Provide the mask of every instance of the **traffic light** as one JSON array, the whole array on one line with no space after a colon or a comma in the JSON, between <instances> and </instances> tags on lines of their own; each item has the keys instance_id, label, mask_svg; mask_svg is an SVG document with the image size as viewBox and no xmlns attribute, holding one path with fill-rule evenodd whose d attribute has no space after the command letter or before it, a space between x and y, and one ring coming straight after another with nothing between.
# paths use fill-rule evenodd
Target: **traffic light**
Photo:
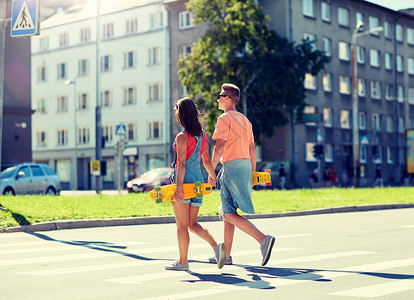
<instances>
[{"instance_id":1,"label":"traffic light","mask_svg":"<svg viewBox=\"0 0 414 300\"><path fill-rule=\"evenodd\" d=\"M313 155L316 160L318 157L318 145L314 145L313 148Z\"/></svg>"},{"instance_id":2,"label":"traffic light","mask_svg":"<svg viewBox=\"0 0 414 300\"><path fill-rule=\"evenodd\" d=\"M323 159L324 157L324 146L321 144L317 144L313 146L313 156L317 159Z\"/></svg>"},{"instance_id":3,"label":"traffic light","mask_svg":"<svg viewBox=\"0 0 414 300\"><path fill-rule=\"evenodd\" d=\"M324 157L324 146L321 144L319 144L318 147L319 147L318 151L318 155L320 159L323 159Z\"/></svg>"}]
</instances>

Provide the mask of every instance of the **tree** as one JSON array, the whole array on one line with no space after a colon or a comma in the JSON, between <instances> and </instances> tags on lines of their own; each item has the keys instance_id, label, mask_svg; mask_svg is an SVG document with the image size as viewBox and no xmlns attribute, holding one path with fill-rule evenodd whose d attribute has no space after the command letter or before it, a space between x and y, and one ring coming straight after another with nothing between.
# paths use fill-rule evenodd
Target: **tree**
<instances>
[{"instance_id":1,"label":"tree","mask_svg":"<svg viewBox=\"0 0 414 300\"><path fill-rule=\"evenodd\" d=\"M247 110L247 116L252 123L256 139L262 134L269 137L273 134L274 127L284 125L295 115L295 111L302 112L305 105L305 90L303 84L306 73L317 74L328 60L321 51L313 51L312 42L308 40L299 45L282 38L269 28L266 22L270 19L253 0L238 1L234 0L188 0L187 9L194 13L194 20L195 26L205 21L210 25L208 30L193 46L193 51L187 58L179 60L179 72L180 80L201 107L210 113L206 117L207 129L211 134L217 118L220 113L217 108L216 96L219 92L222 83L229 82L236 84L241 88L243 100L238 103L239 108L245 103Z\"/></svg>"}]
</instances>

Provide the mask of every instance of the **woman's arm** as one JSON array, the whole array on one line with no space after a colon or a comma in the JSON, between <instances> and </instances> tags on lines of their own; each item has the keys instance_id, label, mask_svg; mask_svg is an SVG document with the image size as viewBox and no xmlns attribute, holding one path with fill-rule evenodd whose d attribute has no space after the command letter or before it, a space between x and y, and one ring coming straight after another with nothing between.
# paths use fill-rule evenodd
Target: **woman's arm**
<instances>
[{"instance_id":1,"label":"woman's arm","mask_svg":"<svg viewBox=\"0 0 414 300\"><path fill-rule=\"evenodd\" d=\"M209 179L212 179L215 183L216 179L216 176L209 154L208 144L204 148L202 155L203 163L206 169L209 174Z\"/></svg>"},{"instance_id":2,"label":"woman's arm","mask_svg":"<svg viewBox=\"0 0 414 300\"><path fill-rule=\"evenodd\" d=\"M180 202L184 200L184 196L182 188L185 175L185 169L186 161L187 149L189 142L187 135L184 133L179 133L176 138L177 156L177 163L176 186L176 191L174 194L172 199L177 201Z\"/></svg>"}]
</instances>

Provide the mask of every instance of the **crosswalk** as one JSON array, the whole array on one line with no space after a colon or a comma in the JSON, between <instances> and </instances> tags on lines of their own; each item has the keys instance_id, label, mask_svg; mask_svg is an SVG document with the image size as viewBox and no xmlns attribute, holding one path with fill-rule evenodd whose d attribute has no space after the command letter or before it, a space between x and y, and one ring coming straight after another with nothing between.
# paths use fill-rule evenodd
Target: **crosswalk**
<instances>
[{"instance_id":1,"label":"crosswalk","mask_svg":"<svg viewBox=\"0 0 414 300\"><path fill-rule=\"evenodd\" d=\"M57 287L74 283L74 288L83 282L101 291L95 299L115 299L126 290L134 291L133 295L126 295L121 299L207 299L213 296L217 299L225 299L230 295L240 295L240 299L247 299L256 291L266 291L262 299L286 299L286 293L291 293L299 286L304 289L312 289L319 293L318 299L414 299L414 257L387 258L374 249L356 249L352 247L333 252L320 249L319 253L310 253L305 241L300 248L296 240L314 238L313 233L279 235L270 262L264 267L258 266L259 256L257 248L235 249L232 253L235 263L218 270L216 266L206 262L212 252L208 245L200 240L191 243L190 272L173 272L165 271L163 266L177 255L177 244L167 243L161 246L151 241L130 240L82 241L47 238L47 234L37 235L29 235L22 233L0 235L0 279L3 287L0 293L0 299L36 299L44 296L41 291L37 291L37 296L25 297L18 291L7 290L11 286L16 285L16 280L44 283L52 281ZM53 299L71 299L61 295ZM410 229L411 225L404 228Z\"/></svg>"}]
</instances>

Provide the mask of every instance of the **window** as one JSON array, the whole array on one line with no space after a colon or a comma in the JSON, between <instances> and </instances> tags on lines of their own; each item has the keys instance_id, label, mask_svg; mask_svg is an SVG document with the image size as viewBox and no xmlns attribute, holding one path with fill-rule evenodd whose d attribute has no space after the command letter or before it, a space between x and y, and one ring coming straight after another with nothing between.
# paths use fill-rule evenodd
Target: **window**
<instances>
[{"instance_id":1,"label":"window","mask_svg":"<svg viewBox=\"0 0 414 300\"><path fill-rule=\"evenodd\" d=\"M307 89L316 90L317 87L316 80L317 77L312 75L309 73L308 72L305 76L304 88L305 87Z\"/></svg>"},{"instance_id":2,"label":"window","mask_svg":"<svg viewBox=\"0 0 414 300\"><path fill-rule=\"evenodd\" d=\"M66 63L61 63L57 65L57 79L66 79L67 75L66 70Z\"/></svg>"},{"instance_id":3,"label":"window","mask_svg":"<svg viewBox=\"0 0 414 300\"><path fill-rule=\"evenodd\" d=\"M370 65L374 67L379 67L380 65L380 54L378 50L374 49L370 49Z\"/></svg>"},{"instance_id":4,"label":"window","mask_svg":"<svg viewBox=\"0 0 414 300\"><path fill-rule=\"evenodd\" d=\"M62 146L67 145L68 139L67 129L58 129L57 132L57 144L58 146Z\"/></svg>"},{"instance_id":5,"label":"window","mask_svg":"<svg viewBox=\"0 0 414 300\"><path fill-rule=\"evenodd\" d=\"M386 132L391 133L394 131L394 120L393 116L387 116L386 119Z\"/></svg>"},{"instance_id":6,"label":"window","mask_svg":"<svg viewBox=\"0 0 414 300\"><path fill-rule=\"evenodd\" d=\"M391 38L391 24L389 22L385 21L384 24L384 36L387 38Z\"/></svg>"},{"instance_id":7,"label":"window","mask_svg":"<svg viewBox=\"0 0 414 300\"><path fill-rule=\"evenodd\" d=\"M315 145L315 143L306 143L306 161L311 162L316 161L316 159L313 155L313 148Z\"/></svg>"},{"instance_id":8,"label":"window","mask_svg":"<svg viewBox=\"0 0 414 300\"><path fill-rule=\"evenodd\" d=\"M37 147L45 147L47 146L46 139L46 132L44 131L39 131L41 132L37 132Z\"/></svg>"},{"instance_id":9,"label":"window","mask_svg":"<svg viewBox=\"0 0 414 300\"><path fill-rule=\"evenodd\" d=\"M365 48L361 47L358 46L357 49L357 62L360 64L364 64L365 62Z\"/></svg>"},{"instance_id":10,"label":"window","mask_svg":"<svg viewBox=\"0 0 414 300\"><path fill-rule=\"evenodd\" d=\"M346 76L339 76L339 90L341 94L350 94L351 92L351 86L350 77Z\"/></svg>"},{"instance_id":11,"label":"window","mask_svg":"<svg viewBox=\"0 0 414 300\"><path fill-rule=\"evenodd\" d=\"M398 92L397 97L398 101L400 102L404 102L405 95L404 95L405 93L404 86L400 85L398 85L397 94Z\"/></svg>"},{"instance_id":12,"label":"window","mask_svg":"<svg viewBox=\"0 0 414 300\"><path fill-rule=\"evenodd\" d=\"M358 12L356 14L355 24L355 28L357 26L358 22L363 22L361 23L365 24L364 17L364 15L362 13Z\"/></svg>"},{"instance_id":13,"label":"window","mask_svg":"<svg viewBox=\"0 0 414 300\"><path fill-rule=\"evenodd\" d=\"M390 70L392 69L392 54L390 53L385 53L385 58L384 56L385 62L385 69Z\"/></svg>"},{"instance_id":14,"label":"window","mask_svg":"<svg viewBox=\"0 0 414 300\"><path fill-rule=\"evenodd\" d=\"M134 18L126 20L126 33L129 34L136 33L138 29L137 24L137 18Z\"/></svg>"},{"instance_id":15,"label":"window","mask_svg":"<svg viewBox=\"0 0 414 300\"><path fill-rule=\"evenodd\" d=\"M367 125L366 114L365 112L359 112L359 129L363 130L367 129Z\"/></svg>"},{"instance_id":16,"label":"window","mask_svg":"<svg viewBox=\"0 0 414 300\"><path fill-rule=\"evenodd\" d=\"M149 121L148 124L148 139L158 139L162 137L162 122L160 121Z\"/></svg>"},{"instance_id":17,"label":"window","mask_svg":"<svg viewBox=\"0 0 414 300\"><path fill-rule=\"evenodd\" d=\"M331 19L330 4L329 4L325 2L321 2L321 19L324 21L330 22Z\"/></svg>"},{"instance_id":18,"label":"window","mask_svg":"<svg viewBox=\"0 0 414 300\"><path fill-rule=\"evenodd\" d=\"M85 29L81 29L80 33L81 37L80 42L83 43L89 42L91 40L90 35L91 37L91 33L90 28L83 28Z\"/></svg>"},{"instance_id":19,"label":"window","mask_svg":"<svg viewBox=\"0 0 414 300\"><path fill-rule=\"evenodd\" d=\"M136 66L136 52L134 51L127 51L129 52L125 52L123 56L124 58L124 69L128 69L133 68Z\"/></svg>"},{"instance_id":20,"label":"window","mask_svg":"<svg viewBox=\"0 0 414 300\"><path fill-rule=\"evenodd\" d=\"M148 101L150 102L157 101L161 101L161 84L157 83L156 84L152 84L148 85Z\"/></svg>"},{"instance_id":21,"label":"window","mask_svg":"<svg viewBox=\"0 0 414 300\"><path fill-rule=\"evenodd\" d=\"M330 108L324 108L323 111L323 118L324 126L327 127L332 127L333 125L333 116L332 109Z\"/></svg>"},{"instance_id":22,"label":"window","mask_svg":"<svg viewBox=\"0 0 414 300\"><path fill-rule=\"evenodd\" d=\"M314 1L315 0L302 0L302 9L303 15L311 17L313 17L315 16Z\"/></svg>"},{"instance_id":23,"label":"window","mask_svg":"<svg viewBox=\"0 0 414 300\"><path fill-rule=\"evenodd\" d=\"M82 59L78 61L78 76L84 76L88 75L89 71L89 61L86 59Z\"/></svg>"},{"instance_id":24,"label":"window","mask_svg":"<svg viewBox=\"0 0 414 300\"><path fill-rule=\"evenodd\" d=\"M414 45L414 29L412 28L407 28L407 43L411 45Z\"/></svg>"},{"instance_id":25,"label":"window","mask_svg":"<svg viewBox=\"0 0 414 300\"><path fill-rule=\"evenodd\" d=\"M397 55L396 58L396 69L398 72L402 72L404 71L404 67L403 58L401 55Z\"/></svg>"},{"instance_id":26,"label":"window","mask_svg":"<svg viewBox=\"0 0 414 300\"><path fill-rule=\"evenodd\" d=\"M361 145L359 151L360 149L359 154L359 162L362 163L366 163L367 161L367 146L365 145Z\"/></svg>"},{"instance_id":27,"label":"window","mask_svg":"<svg viewBox=\"0 0 414 300\"><path fill-rule=\"evenodd\" d=\"M400 42L404 41L403 40L403 29L402 25L397 24L396 27L396 40Z\"/></svg>"},{"instance_id":28,"label":"window","mask_svg":"<svg viewBox=\"0 0 414 300\"><path fill-rule=\"evenodd\" d=\"M153 14L151 14L150 19L150 25L151 29L155 29L162 28L163 26L163 15L160 11L159 13Z\"/></svg>"},{"instance_id":29,"label":"window","mask_svg":"<svg viewBox=\"0 0 414 300\"><path fill-rule=\"evenodd\" d=\"M39 50L40 52L47 51L49 48L49 41L48 37L41 37L39 41Z\"/></svg>"},{"instance_id":30,"label":"window","mask_svg":"<svg viewBox=\"0 0 414 300\"><path fill-rule=\"evenodd\" d=\"M179 49L179 55L181 58L185 58L190 54L192 53L192 46L190 45L183 45L185 46L180 46Z\"/></svg>"},{"instance_id":31,"label":"window","mask_svg":"<svg viewBox=\"0 0 414 300\"><path fill-rule=\"evenodd\" d=\"M408 58L407 61L407 70L408 74L413 75L414 75L414 58Z\"/></svg>"},{"instance_id":32,"label":"window","mask_svg":"<svg viewBox=\"0 0 414 300\"><path fill-rule=\"evenodd\" d=\"M371 98L374 99L381 99L381 83L377 81L371 81L370 84Z\"/></svg>"},{"instance_id":33,"label":"window","mask_svg":"<svg viewBox=\"0 0 414 300\"><path fill-rule=\"evenodd\" d=\"M393 149L391 147L387 147L387 162L388 164L392 164L393 162Z\"/></svg>"},{"instance_id":34,"label":"window","mask_svg":"<svg viewBox=\"0 0 414 300\"><path fill-rule=\"evenodd\" d=\"M131 141L136 139L136 124L134 123L127 123L126 126L126 140Z\"/></svg>"},{"instance_id":35,"label":"window","mask_svg":"<svg viewBox=\"0 0 414 300\"><path fill-rule=\"evenodd\" d=\"M386 84L385 87L385 99L388 100L393 100L393 89L394 89L393 85L389 84Z\"/></svg>"},{"instance_id":36,"label":"window","mask_svg":"<svg viewBox=\"0 0 414 300\"><path fill-rule=\"evenodd\" d=\"M398 122L398 132L400 133L404 133L405 131L405 121L404 117L399 117Z\"/></svg>"},{"instance_id":37,"label":"window","mask_svg":"<svg viewBox=\"0 0 414 300\"><path fill-rule=\"evenodd\" d=\"M372 116L372 129L374 132L377 131L381 131L381 119L379 114L377 113L373 113Z\"/></svg>"},{"instance_id":38,"label":"window","mask_svg":"<svg viewBox=\"0 0 414 300\"><path fill-rule=\"evenodd\" d=\"M181 82L177 83L179 84L179 96L182 97L187 96L188 94L187 88L184 86L183 86Z\"/></svg>"},{"instance_id":39,"label":"window","mask_svg":"<svg viewBox=\"0 0 414 300\"><path fill-rule=\"evenodd\" d=\"M134 87L128 87L123 89L124 93L124 98L123 105L128 105L135 104L136 102L136 88Z\"/></svg>"},{"instance_id":40,"label":"window","mask_svg":"<svg viewBox=\"0 0 414 300\"><path fill-rule=\"evenodd\" d=\"M367 96L366 95L366 83L364 79L359 78L357 82L357 92L358 96L363 97Z\"/></svg>"},{"instance_id":41,"label":"window","mask_svg":"<svg viewBox=\"0 0 414 300\"><path fill-rule=\"evenodd\" d=\"M333 162L333 148L332 144L325 144L324 150L324 154L325 162Z\"/></svg>"},{"instance_id":42,"label":"window","mask_svg":"<svg viewBox=\"0 0 414 300\"><path fill-rule=\"evenodd\" d=\"M112 59L110 55L106 55L102 57L101 58L101 72L107 72L111 71L112 65Z\"/></svg>"},{"instance_id":43,"label":"window","mask_svg":"<svg viewBox=\"0 0 414 300\"><path fill-rule=\"evenodd\" d=\"M380 146L374 145L372 147L373 162L376 163L381 163L382 161L382 148Z\"/></svg>"},{"instance_id":44,"label":"window","mask_svg":"<svg viewBox=\"0 0 414 300\"><path fill-rule=\"evenodd\" d=\"M371 30L375 28L379 27L379 19L376 17L371 17L370 15L369 20L369 30ZM375 35L379 35L379 32L378 31L374 31L369 34Z\"/></svg>"},{"instance_id":45,"label":"window","mask_svg":"<svg viewBox=\"0 0 414 300\"><path fill-rule=\"evenodd\" d=\"M303 40L307 41L311 43L312 51L315 51L316 49L316 36L314 34L308 33L303 33Z\"/></svg>"},{"instance_id":46,"label":"window","mask_svg":"<svg viewBox=\"0 0 414 300\"><path fill-rule=\"evenodd\" d=\"M88 94L86 93L81 93L79 94L78 95L78 110L84 110L88 109Z\"/></svg>"},{"instance_id":47,"label":"window","mask_svg":"<svg viewBox=\"0 0 414 300\"><path fill-rule=\"evenodd\" d=\"M60 96L58 97L57 98L57 112L66 112L68 111L67 100L67 96Z\"/></svg>"},{"instance_id":48,"label":"window","mask_svg":"<svg viewBox=\"0 0 414 300\"><path fill-rule=\"evenodd\" d=\"M350 48L348 43L343 42L339 42L338 45L338 56L340 60L349 61L350 59Z\"/></svg>"},{"instance_id":49,"label":"window","mask_svg":"<svg viewBox=\"0 0 414 300\"><path fill-rule=\"evenodd\" d=\"M341 110L340 113L340 127L345 129L349 129L350 127L350 111L346 110Z\"/></svg>"},{"instance_id":50,"label":"window","mask_svg":"<svg viewBox=\"0 0 414 300\"><path fill-rule=\"evenodd\" d=\"M148 63L149 65L153 65L160 64L161 62L161 48L159 47L153 47L148 49Z\"/></svg>"},{"instance_id":51,"label":"window","mask_svg":"<svg viewBox=\"0 0 414 300\"><path fill-rule=\"evenodd\" d=\"M89 144L90 138L90 129L87 127L82 127L78 128L78 144L82 145Z\"/></svg>"},{"instance_id":52,"label":"window","mask_svg":"<svg viewBox=\"0 0 414 300\"><path fill-rule=\"evenodd\" d=\"M323 37L325 38L322 39L323 45L323 51L324 51L326 56L331 57L332 53L332 44L331 39Z\"/></svg>"},{"instance_id":53,"label":"window","mask_svg":"<svg viewBox=\"0 0 414 300\"><path fill-rule=\"evenodd\" d=\"M113 37L113 23L106 23L108 24L104 24L103 27L102 37L103 39L107 39Z\"/></svg>"},{"instance_id":54,"label":"window","mask_svg":"<svg viewBox=\"0 0 414 300\"><path fill-rule=\"evenodd\" d=\"M46 99L42 98L37 100L37 105L36 112L38 113L45 114L47 112L46 105Z\"/></svg>"},{"instance_id":55,"label":"window","mask_svg":"<svg viewBox=\"0 0 414 300\"><path fill-rule=\"evenodd\" d=\"M345 8L339 7L338 8L338 24L344 26L349 26L349 10Z\"/></svg>"},{"instance_id":56,"label":"window","mask_svg":"<svg viewBox=\"0 0 414 300\"><path fill-rule=\"evenodd\" d=\"M65 32L67 33L61 33L59 36L59 47L64 47L68 46L69 42L69 33Z\"/></svg>"},{"instance_id":57,"label":"window","mask_svg":"<svg viewBox=\"0 0 414 300\"><path fill-rule=\"evenodd\" d=\"M112 143L113 137L113 126L111 125L102 125L103 133L103 137L107 143Z\"/></svg>"},{"instance_id":58,"label":"window","mask_svg":"<svg viewBox=\"0 0 414 300\"><path fill-rule=\"evenodd\" d=\"M408 100L409 104L414 104L414 88L409 88L408 91Z\"/></svg>"},{"instance_id":59,"label":"window","mask_svg":"<svg viewBox=\"0 0 414 300\"><path fill-rule=\"evenodd\" d=\"M184 12L180 12L178 16L179 20L179 29L185 29L194 27L193 18L193 13L191 12L186 11Z\"/></svg>"},{"instance_id":60,"label":"window","mask_svg":"<svg viewBox=\"0 0 414 300\"><path fill-rule=\"evenodd\" d=\"M41 66L37 68L37 81L40 82L45 82L46 80L46 68L45 66Z\"/></svg>"},{"instance_id":61,"label":"window","mask_svg":"<svg viewBox=\"0 0 414 300\"><path fill-rule=\"evenodd\" d=\"M112 103L112 94L110 90L103 90L102 92L101 90L101 94L102 106L105 107L111 107Z\"/></svg>"},{"instance_id":62,"label":"window","mask_svg":"<svg viewBox=\"0 0 414 300\"><path fill-rule=\"evenodd\" d=\"M37 177L38 176L45 176L45 174L43 170L38 166L30 166L30 168L32 172L33 176Z\"/></svg>"},{"instance_id":63,"label":"window","mask_svg":"<svg viewBox=\"0 0 414 300\"><path fill-rule=\"evenodd\" d=\"M326 92L331 92L332 90L332 75L329 73L324 73L322 78L323 90Z\"/></svg>"}]
</instances>

